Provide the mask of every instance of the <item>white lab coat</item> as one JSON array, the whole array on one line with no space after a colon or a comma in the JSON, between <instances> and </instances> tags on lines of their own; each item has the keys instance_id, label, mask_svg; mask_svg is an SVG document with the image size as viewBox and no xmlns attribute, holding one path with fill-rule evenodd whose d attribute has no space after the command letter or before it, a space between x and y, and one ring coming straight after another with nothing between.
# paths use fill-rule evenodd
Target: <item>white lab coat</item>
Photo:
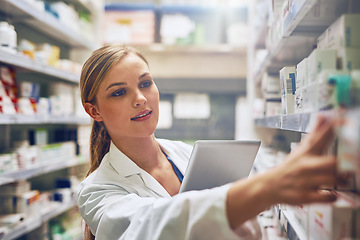
<instances>
[{"instance_id":1,"label":"white lab coat","mask_svg":"<svg viewBox=\"0 0 360 240\"><path fill-rule=\"evenodd\" d=\"M148 240L167 240L204 239L209 240L214 239L239 239L235 232L230 229L225 210L225 202L229 184L220 187L208 190L187 192L171 197L165 189L149 174L140 168L126 156L112 143L109 151L104 157L99 168L80 183L76 190L78 207L82 216L97 239L106 240L125 239ZM157 139L163 150L172 160L184 175L192 147L182 142L162 139ZM248 235L243 239L256 239Z\"/></svg>"}]
</instances>

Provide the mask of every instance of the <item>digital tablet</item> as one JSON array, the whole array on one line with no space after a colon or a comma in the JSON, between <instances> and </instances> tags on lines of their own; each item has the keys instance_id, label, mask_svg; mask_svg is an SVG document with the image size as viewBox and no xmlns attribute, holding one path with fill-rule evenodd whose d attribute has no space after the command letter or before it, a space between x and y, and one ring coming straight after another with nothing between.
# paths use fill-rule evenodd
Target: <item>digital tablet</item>
<instances>
[{"instance_id":1,"label":"digital tablet","mask_svg":"<svg viewBox=\"0 0 360 240\"><path fill-rule=\"evenodd\" d=\"M194 145L179 193L192 190L198 190L207 189L220 186L237 180L243 178L247 178L253 165L255 159L260 146L261 142L257 140L243 141L245 140L198 140Z\"/></svg>"}]
</instances>

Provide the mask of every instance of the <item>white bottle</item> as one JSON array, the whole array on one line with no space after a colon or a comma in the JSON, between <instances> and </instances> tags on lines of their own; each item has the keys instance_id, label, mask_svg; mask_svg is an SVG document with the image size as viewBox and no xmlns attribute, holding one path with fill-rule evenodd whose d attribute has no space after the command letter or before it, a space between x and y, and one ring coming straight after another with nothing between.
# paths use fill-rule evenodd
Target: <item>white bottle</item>
<instances>
[{"instance_id":1,"label":"white bottle","mask_svg":"<svg viewBox=\"0 0 360 240\"><path fill-rule=\"evenodd\" d=\"M10 51L15 54L17 51L17 34L15 30L14 26L9 24L9 36L10 38L9 43Z\"/></svg>"},{"instance_id":2,"label":"white bottle","mask_svg":"<svg viewBox=\"0 0 360 240\"><path fill-rule=\"evenodd\" d=\"M7 22L3 21L1 22L0 23L0 48L6 50L10 49L9 48L10 42L10 36L9 38L10 33L9 24Z\"/></svg>"}]
</instances>

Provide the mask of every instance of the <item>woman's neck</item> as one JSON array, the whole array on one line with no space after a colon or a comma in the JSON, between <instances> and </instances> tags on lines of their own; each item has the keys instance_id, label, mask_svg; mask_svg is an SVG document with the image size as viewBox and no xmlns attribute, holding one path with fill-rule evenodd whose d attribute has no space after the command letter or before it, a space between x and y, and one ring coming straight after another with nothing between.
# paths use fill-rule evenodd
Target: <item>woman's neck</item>
<instances>
[{"instance_id":1,"label":"woman's neck","mask_svg":"<svg viewBox=\"0 0 360 240\"><path fill-rule=\"evenodd\" d=\"M164 154L163 154L159 144L156 140L154 135L144 138L130 138L118 140L113 141L116 147L134 162L141 168L147 171L151 171L156 168L162 165L164 158Z\"/></svg>"}]
</instances>

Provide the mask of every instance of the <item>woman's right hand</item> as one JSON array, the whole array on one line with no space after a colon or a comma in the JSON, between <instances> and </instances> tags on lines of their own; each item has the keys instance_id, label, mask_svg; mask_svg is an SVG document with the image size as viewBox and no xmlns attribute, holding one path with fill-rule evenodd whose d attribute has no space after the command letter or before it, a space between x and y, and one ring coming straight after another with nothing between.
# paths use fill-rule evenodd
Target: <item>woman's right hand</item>
<instances>
[{"instance_id":1,"label":"woman's right hand","mask_svg":"<svg viewBox=\"0 0 360 240\"><path fill-rule=\"evenodd\" d=\"M312 132L304 139L299 144L295 150L287 156L283 163L273 168L262 174L258 174L248 179L242 179L232 184L228 192L227 199L227 214L231 227L235 229L248 220L254 218L257 214L274 205L281 203L293 205L317 202L331 202L336 200L336 196L326 188L333 188L335 184L340 183L339 178L336 173L337 163L335 156L331 156L326 152L334 139L335 131L335 127L341 122L337 119L327 119L323 116L319 116L317 123Z\"/></svg>"},{"instance_id":2,"label":"woman's right hand","mask_svg":"<svg viewBox=\"0 0 360 240\"><path fill-rule=\"evenodd\" d=\"M330 191L324 189L328 188L332 188L339 180L336 173L337 163L335 156L330 155L326 153L330 144L334 141L335 126L341 121L337 119L327 119L323 116L319 116L317 123L312 132L304 138L293 152L289 154L283 163L269 172L272 176L269 183L272 185L272 199L274 203L299 204L304 204L314 202L329 202L334 201L337 197Z\"/></svg>"}]
</instances>

